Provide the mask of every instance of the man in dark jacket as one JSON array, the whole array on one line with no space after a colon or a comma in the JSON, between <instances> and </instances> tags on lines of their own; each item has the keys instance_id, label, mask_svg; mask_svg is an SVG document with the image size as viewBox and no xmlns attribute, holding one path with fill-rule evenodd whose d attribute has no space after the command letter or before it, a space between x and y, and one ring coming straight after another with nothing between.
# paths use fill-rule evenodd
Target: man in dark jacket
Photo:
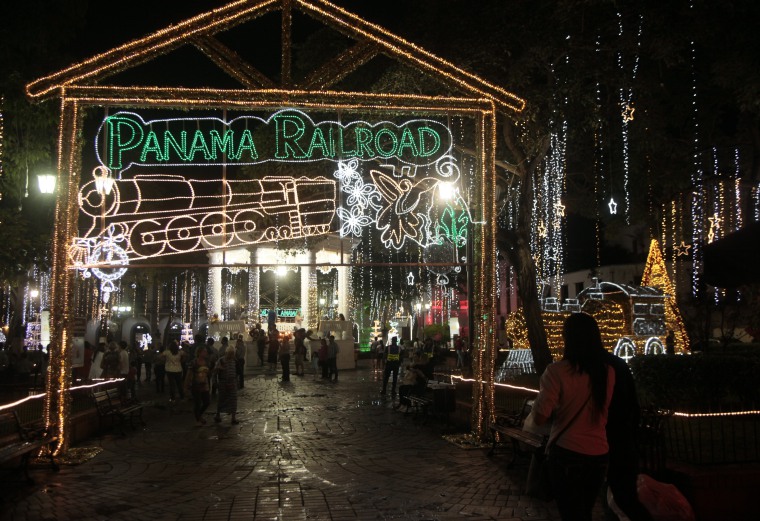
<instances>
[{"instance_id":1,"label":"man in dark jacket","mask_svg":"<svg viewBox=\"0 0 760 521\"><path fill-rule=\"evenodd\" d=\"M607 362L615 371L615 384L609 408L606 430L609 448L609 461L607 481L616 504L632 521L651 521L652 517L638 499L637 489L638 465L638 453L637 438L639 418L639 406L633 377L625 361L617 356L609 353Z\"/></svg>"},{"instance_id":2,"label":"man in dark jacket","mask_svg":"<svg viewBox=\"0 0 760 521\"><path fill-rule=\"evenodd\" d=\"M383 387L380 393L382 395L386 395L388 381L391 374L393 374L392 387L392 396L395 397L400 363L400 347L397 342L399 337L393 337L391 343L388 347L387 350L385 367L383 379Z\"/></svg>"}]
</instances>

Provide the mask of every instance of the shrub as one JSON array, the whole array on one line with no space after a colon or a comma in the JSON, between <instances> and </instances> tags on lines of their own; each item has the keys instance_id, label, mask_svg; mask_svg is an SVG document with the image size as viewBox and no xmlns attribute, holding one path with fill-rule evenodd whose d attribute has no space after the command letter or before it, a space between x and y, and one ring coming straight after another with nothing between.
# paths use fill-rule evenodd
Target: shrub
<instances>
[{"instance_id":1,"label":"shrub","mask_svg":"<svg viewBox=\"0 0 760 521\"><path fill-rule=\"evenodd\" d=\"M735 350L727 348L725 353L712 352L696 354L688 356L664 355L636 357L631 362L631 368L637 383L637 388L642 406L653 406L691 412L703 412L723 410L737 410L756 407L760 401L760 353L755 350L745 351L743 347Z\"/></svg>"}]
</instances>

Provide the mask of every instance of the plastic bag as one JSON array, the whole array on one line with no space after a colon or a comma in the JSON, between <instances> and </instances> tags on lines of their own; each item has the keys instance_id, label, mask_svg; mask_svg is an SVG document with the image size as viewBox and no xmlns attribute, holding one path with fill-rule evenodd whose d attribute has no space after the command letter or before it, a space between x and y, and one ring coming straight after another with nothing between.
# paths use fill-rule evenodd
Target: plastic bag
<instances>
[{"instance_id":1,"label":"plastic bag","mask_svg":"<svg viewBox=\"0 0 760 521\"><path fill-rule=\"evenodd\" d=\"M673 485L660 482L645 474L639 474L637 481L637 489L639 500L649 512L655 521L695 521L695 516L692 508L688 501L678 489Z\"/></svg>"}]
</instances>

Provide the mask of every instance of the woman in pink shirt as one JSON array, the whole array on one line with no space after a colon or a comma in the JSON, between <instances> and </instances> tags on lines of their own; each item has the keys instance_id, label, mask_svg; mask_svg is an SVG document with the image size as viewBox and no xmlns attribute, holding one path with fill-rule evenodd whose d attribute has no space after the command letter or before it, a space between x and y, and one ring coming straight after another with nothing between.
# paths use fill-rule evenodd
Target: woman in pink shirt
<instances>
[{"instance_id":1,"label":"woman in pink shirt","mask_svg":"<svg viewBox=\"0 0 760 521\"><path fill-rule=\"evenodd\" d=\"M540 392L533 406L532 413L536 424L541 425L551 420L548 456L552 489L562 519L566 521L591 521L593 507L606 471L608 448L606 433L607 415L615 381L614 369L606 363L607 353L603 346L598 326L594 318L584 313L575 313L564 322L563 334L565 345L563 359L547 367L540 380Z\"/></svg>"}]
</instances>

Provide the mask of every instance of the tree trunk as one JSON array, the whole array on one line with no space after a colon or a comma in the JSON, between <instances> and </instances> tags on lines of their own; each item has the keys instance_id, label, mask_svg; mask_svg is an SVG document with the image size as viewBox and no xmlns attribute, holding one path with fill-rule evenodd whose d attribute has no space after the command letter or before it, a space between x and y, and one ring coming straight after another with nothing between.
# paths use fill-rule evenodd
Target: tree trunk
<instances>
[{"instance_id":1,"label":"tree trunk","mask_svg":"<svg viewBox=\"0 0 760 521\"><path fill-rule=\"evenodd\" d=\"M537 168L539 168L549 150L549 140L546 140L530 160L514 132L514 127L511 121L506 120L503 125L505 143L517 160L513 172L521 181L516 229L508 231L504 234L507 255L516 272L518 288L527 329L527 334L536 370L539 376L552 361L543 321L537 288L536 268L530 247L530 226L532 207L532 197L531 180Z\"/></svg>"},{"instance_id":2,"label":"tree trunk","mask_svg":"<svg viewBox=\"0 0 760 521\"><path fill-rule=\"evenodd\" d=\"M508 251L510 260L515 268L518 287L518 294L521 300L529 341L536 371L540 375L552 361L548 345L548 341L543 321L536 282L536 272L533 258L531 254L529 237L527 231L519 230L514 236L514 243L512 248Z\"/></svg>"}]
</instances>

